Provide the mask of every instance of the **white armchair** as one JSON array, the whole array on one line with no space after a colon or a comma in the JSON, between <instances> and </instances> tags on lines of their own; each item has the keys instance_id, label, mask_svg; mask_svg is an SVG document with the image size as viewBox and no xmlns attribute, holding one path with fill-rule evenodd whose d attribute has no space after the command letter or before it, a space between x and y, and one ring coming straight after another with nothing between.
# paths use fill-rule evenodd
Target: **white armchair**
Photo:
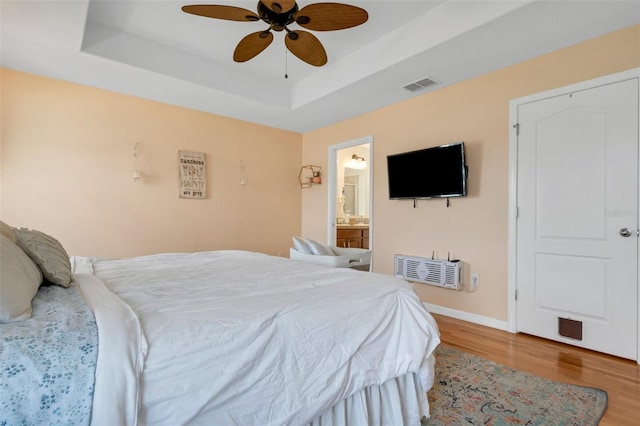
<instances>
[{"instance_id":1,"label":"white armchair","mask_svg":"<svg viewBox=\"0 0 640 426\"><path fill-rule=\"evenodd\" d=\"M368 271L370 267L371 257L371 251L366 249L354 248L344 248L333 246L329 246L335 255L304 254L294 248L290 248L290 258L296 260L300 260L337 268L351 268Z\"/></svg>"}]
</instances>

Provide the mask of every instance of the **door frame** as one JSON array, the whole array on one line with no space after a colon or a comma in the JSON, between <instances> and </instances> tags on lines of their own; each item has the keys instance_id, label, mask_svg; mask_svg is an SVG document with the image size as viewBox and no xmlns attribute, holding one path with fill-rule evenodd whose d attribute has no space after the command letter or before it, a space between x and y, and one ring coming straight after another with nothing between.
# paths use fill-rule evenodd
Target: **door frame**
<instances>
[{"instance_id":1,"label":"door frame","mask_svg":"<svg viewBox=\"0 0 640 426\"><path fill-rule=\"evenodd\" d=\"M373 185L374 185L373 176L374 140L373 135L369 135L358 138L333 145L328 147L328 187L327 192L328 200L327 204L328 208L327 217L327 244L334 245L336 238L336 215L337 193L337 152L340 150L364 144L369 144L369 162L368 166L369 182L369 250L373 250ZM373 256L370 265L370 270L373 270Z\"/></svg>"},{"instance_id":2,"label":"door frame","mask_svg":"<svg viewBox=\"0 0 640 426\"><path fill-rule=\"evenodd\" d=\"M633 79L640 79L640 67L629 70L581 82L558 88L510 100L509 107L509 182L508 214L509 218L508 229L508 286L507 290L508 304L508 313L507 330L513 333L517 333L517 305L516 301L517 283L517 219L518 211L517 202L518 150L518 110L519 106L529 103L578 91L586 90L596 87ZM640 365L640 327L638 327L636 360ZM637 209L636 214L636 227L640 226L640 215ZM640 313L640 291L638 291L637 309ZM640 282L640 262L638 262L638 276ZM640 238L637 238L638 249L640 253ZM637 196L640 201L640 184ZM640 154L637 162L640 166ZM638 95L640 100L640 88ZM640 123L640 112L638 119Z\"/></svg>"}]
</instances>

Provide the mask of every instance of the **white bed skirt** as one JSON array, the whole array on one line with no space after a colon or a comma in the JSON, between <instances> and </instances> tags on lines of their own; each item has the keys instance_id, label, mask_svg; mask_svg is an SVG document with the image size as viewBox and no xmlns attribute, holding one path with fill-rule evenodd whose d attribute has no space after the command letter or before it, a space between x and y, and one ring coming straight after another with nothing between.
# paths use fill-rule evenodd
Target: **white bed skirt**
<instances>
[{"instance_id":1,"label":"white bed skirt","mask_svg":"<svg viewBox=\"0 0 640 426\"><path fill-rule=\"evenodd\" d=\"M344 400L337 403L328 411L310 423L309 426L351 426L356 425L363 426L420 425L420 419L424 416L429 417L426 391L423 390L419 376L413 372L409 374L390 380L378 386L376 385L370 386Z\"/></svg>"}]
</instances>

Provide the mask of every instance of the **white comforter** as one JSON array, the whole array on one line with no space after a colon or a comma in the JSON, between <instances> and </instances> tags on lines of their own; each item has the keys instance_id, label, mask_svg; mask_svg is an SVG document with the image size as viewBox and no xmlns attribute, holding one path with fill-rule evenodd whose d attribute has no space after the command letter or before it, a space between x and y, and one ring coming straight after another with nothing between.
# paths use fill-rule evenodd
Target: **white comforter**
<instances>
[{"instance_id":1,"label":"white comforter","mask_svg":"<svg viewBox=\"0 0 640 426\"><path fill-rule=\"evenodd\" d=\"M369 385L378 384L410 372L418 372L425 392L433 383L432 353L439 342L437 326L409 284L401 279L384 275L344 269L334 269L256 253L237 251L219 251L189 254L166 254L119 260L74 259L76 277L96 316L100 339L92 424L118 424L299 425L306 424L341 400Z\"/></svg>"}]
</instances>

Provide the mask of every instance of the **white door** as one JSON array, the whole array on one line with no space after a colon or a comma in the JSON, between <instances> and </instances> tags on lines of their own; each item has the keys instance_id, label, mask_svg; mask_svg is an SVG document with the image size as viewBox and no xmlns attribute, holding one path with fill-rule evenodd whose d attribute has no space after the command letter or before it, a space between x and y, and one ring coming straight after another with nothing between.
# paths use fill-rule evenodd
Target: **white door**
<instances>
[{"instance_id":1,"label":"white door","mask_svg":"<svg viewBox=\"0 0 640 426\"><path fill-rule=\"evenodd\" d=\"M638 212L638 79L637 78L518 105L517 172L516 278L517 296L517 330L523 332L631 359L637 359L638 319Z\"/></svg>"}]
</instances>

